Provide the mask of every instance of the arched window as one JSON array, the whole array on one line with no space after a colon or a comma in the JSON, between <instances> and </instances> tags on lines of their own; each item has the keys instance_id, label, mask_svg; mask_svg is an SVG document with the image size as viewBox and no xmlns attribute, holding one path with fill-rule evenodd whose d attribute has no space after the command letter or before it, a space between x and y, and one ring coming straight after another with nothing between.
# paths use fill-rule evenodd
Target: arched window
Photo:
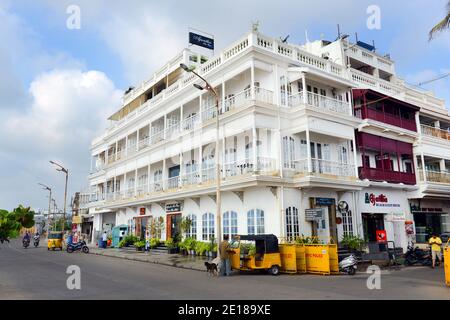
<instances>
[{"instance_id":1,"label":"arched window","mask_svg":"<svg viewBox=\"0 0 450 320\"><path fill-rule=\"evenodd\" d=\"M238 226L237 213L233 211L228 211L223 214L223 235L228 235L230 239L238 234Z\"/></svg>"},{"instance_id":2,"label":"arched window","mask_svg":"<svg viewBox=\"0 0 450 320\"><path fill-rule=\"evenodd\" d=\"M211 213L206 213L202 215L202 240L206 240L206 241L214 239L215 235L215 228L214 215Z\"/></svg>"},{"instance_id":3,"label":"arched window","mask_svg":"<svg viewBox=\"0 0 450 320\"><path fill-rule=\"evenodd\" d=\"M264 234L265 232L264 217L264 211L260 209L252 209L247 212L247 231L249 235L258 234Z\"/></svg>"},{"instance_id":4,"label":"arched window","mask_svg":"<svg viewBox=\"0 0 450 320\"><path fill-rule=\"evenodd\" d=\"M197 216L193 214L191 214L186 217L191 221L191 222L189 230L187 230L186 234L186 238L187 237L195 239L197 238Z\"/></svg>"},{"instance_id":5,"label":"arched window","mask_svg":"<svg viewBox=\"0 0 450 320\"><path fill-rule=\"evenodd\" d=\"M154 180L155 182L163 180L162 179L162 170L160 169L154 172Z\"/></svg>"},{"instance_id":6,"label":"arched window","mask_svg":"<svg viewBox=\"0 0 450 320\"><path fill-rule=\"evenodd\" d=\"M285 215L286 223L286 237L290 240L294 240L295 238L300 236L299 224L298 209L295 207L288 207L286 210L286 217Z\"/></svg>"}]
</instances>

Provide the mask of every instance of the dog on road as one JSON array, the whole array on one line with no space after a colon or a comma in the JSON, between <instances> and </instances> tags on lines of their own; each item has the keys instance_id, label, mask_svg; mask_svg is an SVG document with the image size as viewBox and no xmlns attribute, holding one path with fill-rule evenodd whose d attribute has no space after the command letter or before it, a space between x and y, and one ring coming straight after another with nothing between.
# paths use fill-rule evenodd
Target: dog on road
<instances>
[{"instance_id":1,"label":"dog on road","mask_svg":"<svg viewBox=\"0 0 450 320\"><path fill-rule=\"evenodd\" d=\"M219 267L220 259L218 258L216 258L209 262L207 261L203 264L205 264L206 270L209 276L218 276L219 274L218 265Z\"/></svg>"}]
</instances>

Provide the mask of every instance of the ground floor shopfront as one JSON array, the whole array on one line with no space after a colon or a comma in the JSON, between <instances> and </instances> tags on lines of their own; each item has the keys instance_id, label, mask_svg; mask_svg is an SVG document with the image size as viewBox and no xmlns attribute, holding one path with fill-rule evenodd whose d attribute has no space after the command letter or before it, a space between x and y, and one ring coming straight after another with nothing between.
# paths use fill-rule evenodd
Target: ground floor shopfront
<instances>
[{"instance_id":1,"label":"ground floor shopfront","mask_svg":"<svg viewBox=\"0 0 450 320\"><path fill-rule=\"evenodd\" d=\"M450 220L449 216L450 212L450 200L430 199L410 199L410 206L414 219L415 243L427 243L429 238L433 233L437 233L439 235L450 232Z\"/></svg>"},{"instance_id":2,"label":"ground floor shopfront","mask_svg":"<svg viewBox=\"0 0 450 320\"><path fill-rule=\"evenodd\" d=\"M222 191L221 219L222 233L232 236L239 234L274 234L282 240L305 236L317 236L324 241L339 242L344 235L356 235L366 240L372 250L378 249L379 235L384 233L386 241L390 242L391 246L400 247L405 251L410 240L419 242L422 236L422 222L420 213L411 209L406 190L390 185L386 187L378 186L368 187L358 191L341 191L325 188L250 187L240 191ZM205 242L215 238L217 227L215 195L200 195L196 197L188 197L177 200L164 201L117 209L113 212L101 212L101 218L94 214L94 230L107 231L116 225L127 225L129 232L144 238L147 230L153 234L149 236L162 239L175 238L181 235L180 222L183 217L188 217L193 222L185 235ZM436 208L442 208L440 224L442 230L448 230L448 222L446 212L450 211L446 202L436 204ZM309 215L310 209L320 209L321 215L312 219ZM428 205L421 210L429 210L434 206ZM434 218L425 218L425 226L428 220ZM435 213L427 212L426 217Z\"/></svg>"}]
</instances>

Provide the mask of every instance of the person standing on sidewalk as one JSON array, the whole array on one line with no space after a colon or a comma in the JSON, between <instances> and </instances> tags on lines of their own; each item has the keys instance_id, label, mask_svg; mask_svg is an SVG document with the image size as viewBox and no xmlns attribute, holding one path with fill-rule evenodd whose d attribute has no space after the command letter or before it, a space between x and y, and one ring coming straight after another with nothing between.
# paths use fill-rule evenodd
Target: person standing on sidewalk
<instances>
[{"instance_id":1,"label":"person standing on sidewalk","mask_svg":"<svg viewBox=\"0 0 450 320\"><path fill-rule=\"evenodd\" d=\"M442 240L434 233L433 233L429 240L429 244L431 245L432 263L432 268L435 268L436 258L440 259L439 260L440 263L441 261L441 250Z\"/></svg>"},{"instance_id":2,"label":"person standing on sidewalk","mask_svg":"<svg viewBox=\"0 0 450 320\"><path fill-rule=\"evenodd\" d=\"M224 240L220 243L219 248L219 253L221 262L220 273L221 276L225 275L228 276L231 274L231 266L230 262L228 249L229 247L229 243L228 241L229 237L228 235L224 235Z\"/></svg>"},{"instance_id":3,"label":"person standing on sidewalk","mask_svg":"<svg viewBox=\"0 0 450 320\"><path fill-rule=\"evenodd\" d=\"M102 235L102 242L103 248L105 248L106 250L107 246L107 233L105 230Z\"/></svg>"}]
</instances>

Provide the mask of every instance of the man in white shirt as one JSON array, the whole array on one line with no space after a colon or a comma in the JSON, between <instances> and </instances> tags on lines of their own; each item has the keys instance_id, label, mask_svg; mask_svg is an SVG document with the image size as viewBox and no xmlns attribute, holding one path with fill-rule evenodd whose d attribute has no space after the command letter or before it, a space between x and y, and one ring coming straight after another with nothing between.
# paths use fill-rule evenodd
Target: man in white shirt
<instances>
[{"instance_id":1,"label":"man in white shirt","mask_svg":"<svg viewBox=\"0 0 450 320\"><path fill-rule=\"evenodd\" d=\"M105 230L102 235L103 247L103 248L107 248L107 234Z\"/></svg>"}]
</instances>

